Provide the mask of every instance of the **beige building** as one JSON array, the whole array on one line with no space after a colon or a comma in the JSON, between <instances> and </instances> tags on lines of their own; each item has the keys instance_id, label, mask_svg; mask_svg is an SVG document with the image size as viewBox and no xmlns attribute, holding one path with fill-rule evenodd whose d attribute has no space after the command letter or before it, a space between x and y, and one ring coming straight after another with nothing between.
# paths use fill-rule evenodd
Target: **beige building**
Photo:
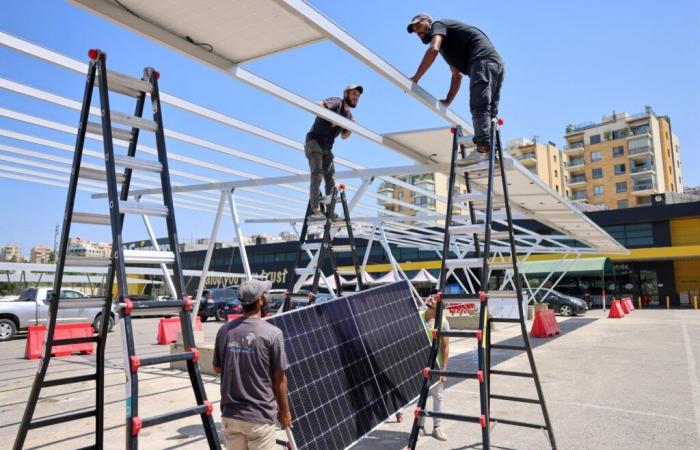
<instances>
[{"instance_id":1,"label":"beige building","mask_svg":"<svg viewBox=\"0 0 700 450\"><path fill-rule=\"evenodd\" d=\"M566 129L565 162L565 194L569 200L587 203L601 209L611 209L650 205L654 194L668 192L683 192L680 156L680 142L672 130L670 118L666 116L657 116L651 108L647 107L645 112L639 114L615 113L604 117L600 123L586 123L575 126L570 124Z\"/></svg>"},{"instance_id":2,"label":"beige building","mask_svg":"<svg viewBox=\"0 0 700 450\"><path fill-rule=\"evenodd\" d=\"M21 247L15 244L7 243L0 251L0 260L7 262L21 262L22 260L21 251Z\"/></svg>"},{"instance_id":3,"label":"beige building","mask_svg":"<svg viewBox=\"0 0 700 450\"><path fill-rule=\"evenodd\" d=\"M520 138L507 141L506 149L513 157L517 161L537 176L559 194L564 195L563 168L562 153L560 149L552 142L543 143L539 141L525 138Z\"/></svg>"},{"instance_id":4,"label":"beige building","mask_svg":"<svg viewBox=\"0 0 700 450\"><path fill-rule=\"evenodd\" d=\"M49 246L38 246L31 249L30 259L30 263L44 263L49 262L52 250Z\"/></svg>"},{"instance_id":5,"label":"beige building","mask_svg":"<svg viewBox=\"0 0 700 450\"><path fill-rule=\"evenodd\" d=\"M379 187L377 191L379 195L384 195L419 207L438 212L445 213L447 208L445 203L437 201L429 196L411 190L399 185L395 185L384 181ZM447 197L449 179L447 174L434 174L425 174L397 177L396 178L406 183L428 192L432 192ZM409 215L416 215L416 211L412 207L390 203L386 203L380 200L386 210L403 213ZM467 192L463 180L460 184L458 177L457 183L457 187L460 192Z\"/></svg>"},{"instance_id":6,"label":"beige building","mask_svg":"<svg viewBox=\"0 0 700 450\"><path fill-rule=\"evenodd\" d=\"M97 242L93 242L78 237L74 238L71 238L67 249L67 255L73 257L91 257L89 258L107 257L111 257L111 243Z\"/></svg>"}]
</instances>

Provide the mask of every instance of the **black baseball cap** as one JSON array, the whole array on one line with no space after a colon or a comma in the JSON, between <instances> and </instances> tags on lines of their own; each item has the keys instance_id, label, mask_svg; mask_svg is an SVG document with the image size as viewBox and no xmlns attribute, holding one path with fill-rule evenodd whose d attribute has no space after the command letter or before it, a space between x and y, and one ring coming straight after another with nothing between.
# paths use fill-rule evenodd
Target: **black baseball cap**
<instances>
[{"instance_id":1,"label":"black baseball cap","mask_svg":"<svg viewBox=\"0 0 700 450\"><path fill-rule=\"evenodd\" d=\"M412 18L410 23L407 26L407 31L409 34L413 32L413 26L417 23L421 21L426 20L432 21L432 20L431 16L426 13L418 13Z\"/></svg>"}]
</instances>

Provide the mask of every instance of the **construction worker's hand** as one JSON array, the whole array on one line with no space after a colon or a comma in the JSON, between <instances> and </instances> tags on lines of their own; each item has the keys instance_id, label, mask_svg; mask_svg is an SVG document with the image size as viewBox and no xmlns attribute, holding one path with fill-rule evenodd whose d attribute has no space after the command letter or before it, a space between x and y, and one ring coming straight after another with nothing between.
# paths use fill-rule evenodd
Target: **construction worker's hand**
<instances>
[{"instance_id":1,"label":"construction worker's hand","mask_svg":"<svg viewBox=\"0 0 700 450\"><path fill-rule=\"evenodd\" d=\"M412 82L417 84L421 78L416 75L413 76L409 78Z\"/></svg>"},{"instance_id":2,"label":"construction worker's hand","mask_svg":"<svg viewBox=\"0 0 700 450\"><path fill-rule=\"evenodd\" d=\"M292 418L291 414L289 410L284 411L280 410L278 413L278 420L280 425L282 429L289 428L291 428L292 422Z\"/></svg>"},{"instance_id":3,"label":"construction worker's hand","mask_svg":"<svg viewBox=\"0 0 700 450\"><path fill-rule=\"evenodd\" d=\"M446 108L450 106L451 102L446 99L442 99L441 101L440 99L440 103L444 105Z\"/></svg>"},{"instance_id":4,"label":"construction worker's hand","mask_svg":"<svg viewBox=\"0 0 700 450\"><path fill-rule=\"evenodd\" d=\"M445 376L441 376L440 375L439 380L441 383L445 383L447 381L447 377Z\"/></svg>"}]
</instances>

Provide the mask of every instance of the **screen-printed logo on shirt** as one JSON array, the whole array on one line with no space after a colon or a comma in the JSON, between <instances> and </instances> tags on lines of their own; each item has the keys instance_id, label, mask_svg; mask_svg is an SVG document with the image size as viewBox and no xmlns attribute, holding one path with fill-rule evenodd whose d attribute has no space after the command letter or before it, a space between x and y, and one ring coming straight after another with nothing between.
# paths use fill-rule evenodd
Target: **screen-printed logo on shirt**
<instances>
[{"instance_id":1,"label":"screen-printed logo on shirt","mask_svg":"<svg viewBox=\"0 0 700 450\"><path fill-rule=\"evenodd\" d=\"M254 343L256 338L255 334L251 332L243 338L229 342L227 348L229 352L236 353L255 353L255 348Z\"/></svg>"}]
</instances>

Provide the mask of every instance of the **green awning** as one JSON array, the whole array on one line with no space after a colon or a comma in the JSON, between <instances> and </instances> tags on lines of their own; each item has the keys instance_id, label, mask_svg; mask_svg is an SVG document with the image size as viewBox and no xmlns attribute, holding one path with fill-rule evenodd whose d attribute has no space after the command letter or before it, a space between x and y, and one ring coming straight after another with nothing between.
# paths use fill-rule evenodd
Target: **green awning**
<instances>
[{"instance_id":1,"label":"green awning","mask_svg":"<svg viewBox=\"0 0 700 450\"><path fill-rule=\"evenodd\" d=\"M612 273L613 269L612 261L608 258L602 257L594 258L582 258L572 264L569 260L556 260L526 261L520 264L520 272L529 275L538 274L561 273L566 270L568 274L591 275L600 275L602 272L607 273Z\"/></svg>"}]
</instances>

